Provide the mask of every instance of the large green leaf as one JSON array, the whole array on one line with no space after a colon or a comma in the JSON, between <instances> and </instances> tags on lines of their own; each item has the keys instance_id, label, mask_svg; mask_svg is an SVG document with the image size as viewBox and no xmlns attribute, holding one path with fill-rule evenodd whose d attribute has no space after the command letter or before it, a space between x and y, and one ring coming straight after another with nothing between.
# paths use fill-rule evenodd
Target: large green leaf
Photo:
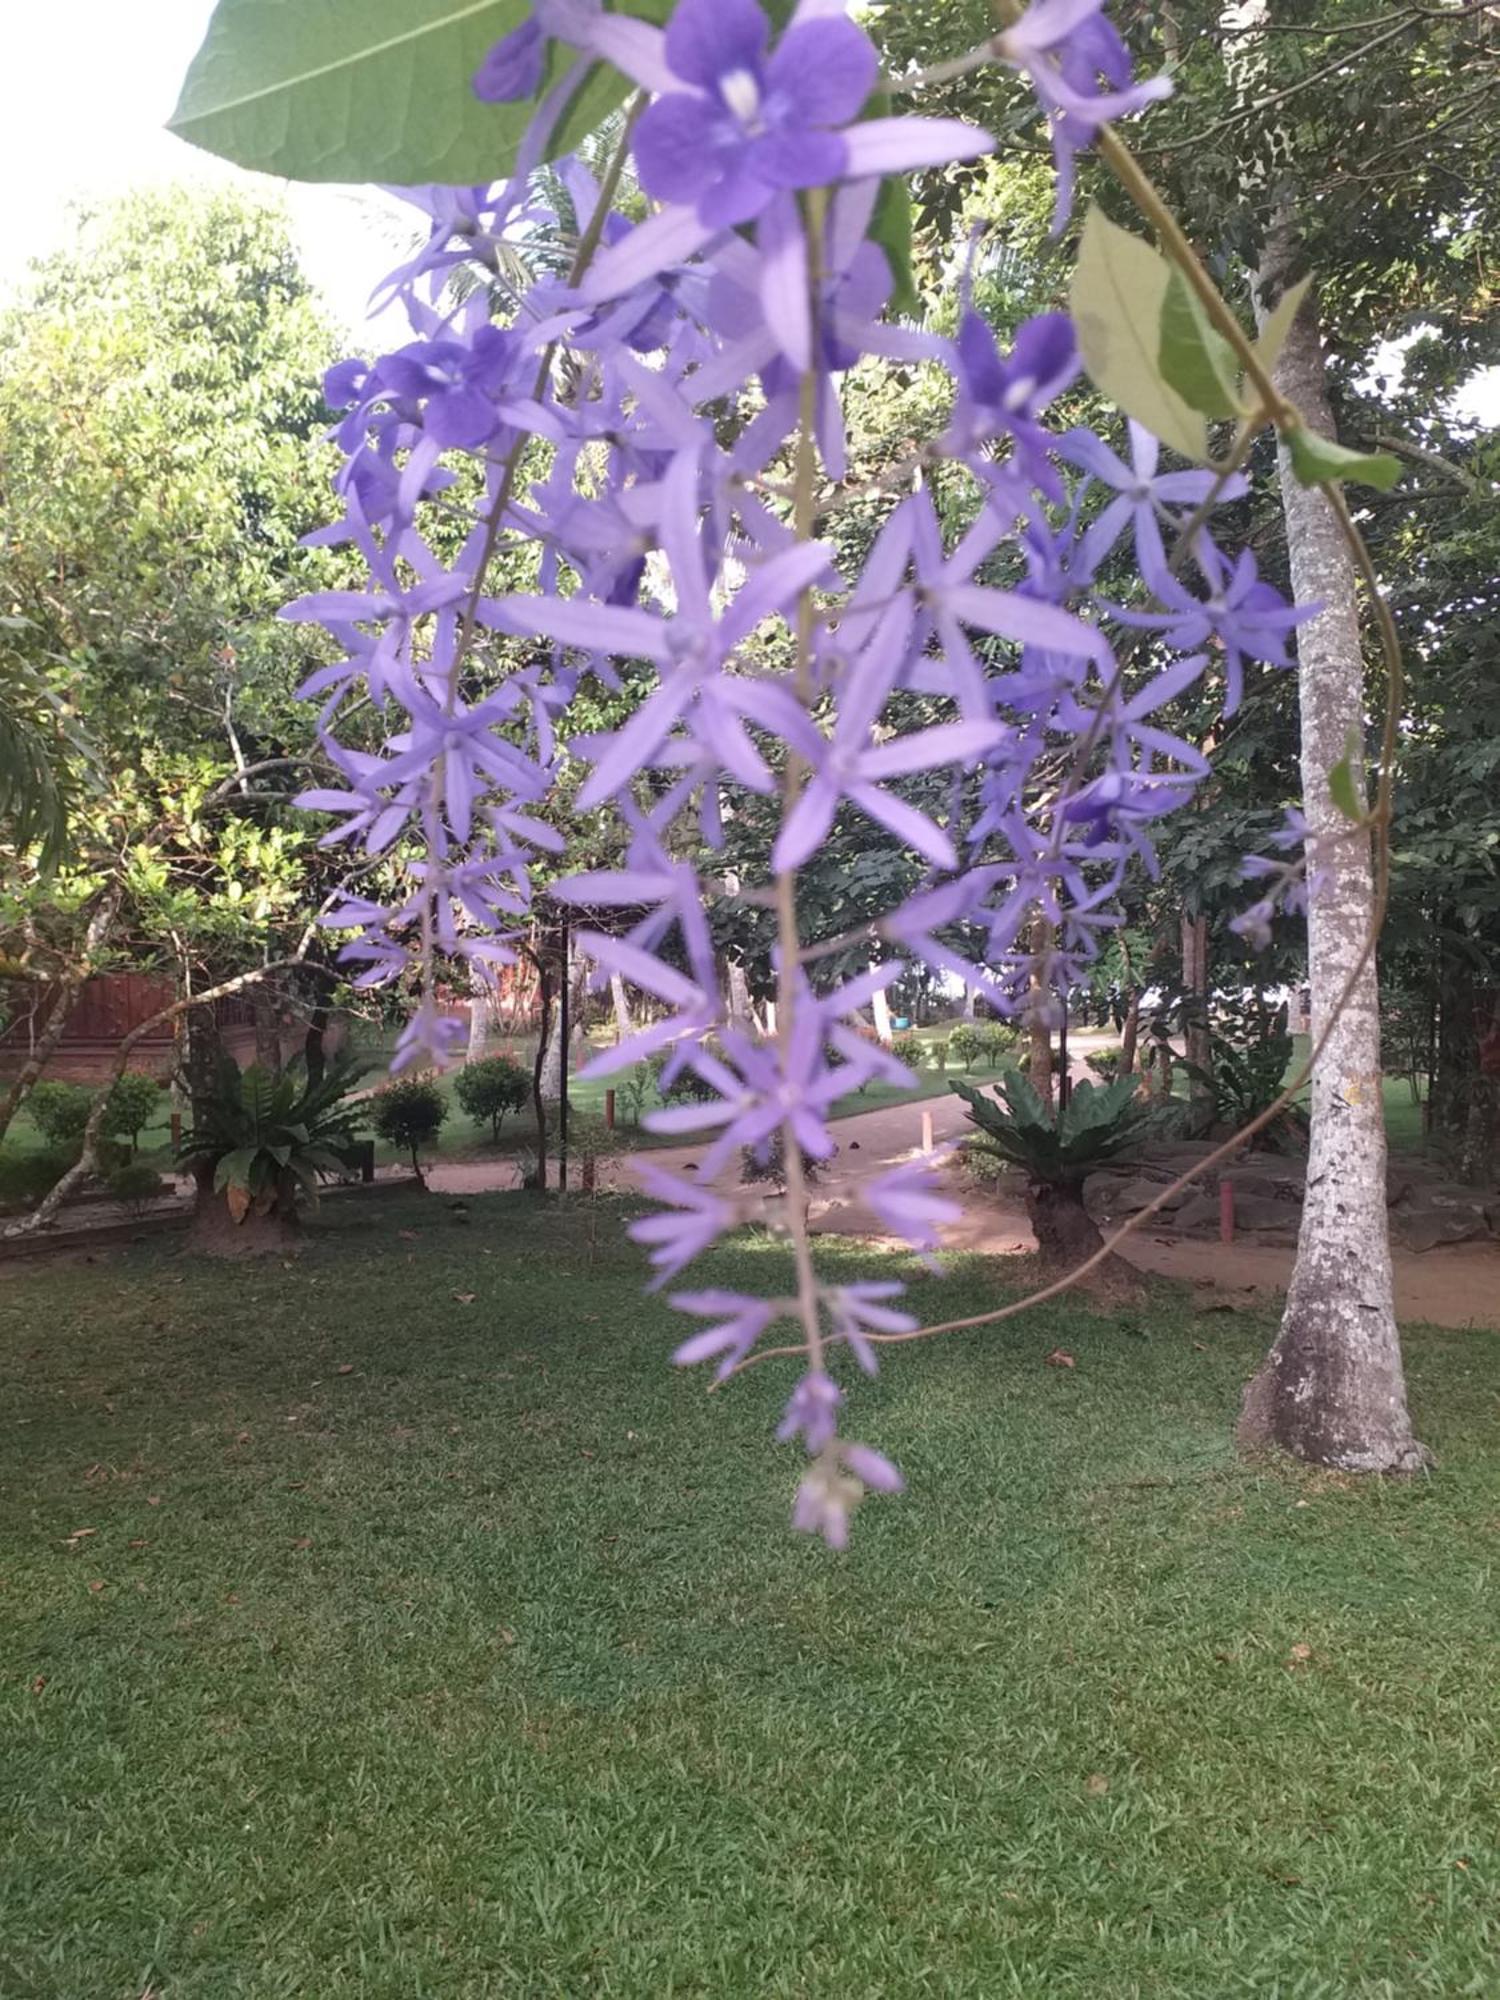
<instances>
[{"instance_id":1,"label":"large green leaf","mask_svg":"<svg viewBox=\"0 0 1500 2000\"><path fill-rule=\"evenodd\" d=\"M470 82L488 48L529 16L526 0L218 0L202 46L191 65L169 125L178 136L246 167L305 181L477 184L507 173L534 108L529 104L490 105L475 99ZM595 128L628 93L628 81L600 65L585 85L564 128L570 141ZM622 0L617 11L660 22L669 10L670 0Z\"/></svg>"},{"instance_id":2,"label":"large green leaf","mask_svg":"<svg viewBox=\"0 0 1500 2000\"><path fill-rule=\"evenodd\" d=\"M1070 300L1081 352L1089 376L1101 393L1177 452L1196 462L1208 461L1206 421L1163 376L1160 361L1163 313L1174 270L1149 244L1109 221L1097 206L1091 206L1084 224Z\"/></svg>"}]
</instances>

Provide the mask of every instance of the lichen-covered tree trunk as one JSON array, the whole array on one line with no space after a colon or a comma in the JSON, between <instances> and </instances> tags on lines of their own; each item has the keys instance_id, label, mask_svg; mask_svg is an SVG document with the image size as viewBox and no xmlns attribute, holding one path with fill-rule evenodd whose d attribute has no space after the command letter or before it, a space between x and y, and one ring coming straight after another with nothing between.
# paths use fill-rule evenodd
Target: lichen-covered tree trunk
<instances>
[{"instance_id":1,"label":"lichen-covered tree trunk","mask_svg":"<svg viewBox=\"0 0 1500 2000\"><path fill-rule=\"evenodd\" d=\"M1425 1457L1412 1435L1395 1314L1386 1204L1386 1162L1376 970L1373 952L1355 977L1372 921L1374 890L1370 840L1352 831L1330 796L1329 772L1345 757L1351 730L1363 741L1365 678L1355 568L1323 494L1295 482L1284 447L1280 453L1281 492L1295 597L1324 609L1298 631L1302 781L1315 865L1309 904L1309 967L1314 1041L1329 1031L1312 1078L1310 1151L1296 1261L1278 1339L1246 1393L1240 1433L1247 1442L1275 1444L1304 1459L1350 1471L1389 1472L1415 1469ZM1289 335L1277 369L1277 385L1318 432L1333 435L1317 310L1310 299ZM1285 226L1271 236L1258 282L1258 311L1273 303L1290 270L1291 233Z\"/></svg>"}]
</instances>

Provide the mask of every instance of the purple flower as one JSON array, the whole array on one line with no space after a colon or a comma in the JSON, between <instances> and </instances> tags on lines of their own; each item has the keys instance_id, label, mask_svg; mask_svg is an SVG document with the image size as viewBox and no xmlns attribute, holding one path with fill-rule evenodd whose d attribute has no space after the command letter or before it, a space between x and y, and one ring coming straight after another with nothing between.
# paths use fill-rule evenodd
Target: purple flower
<instances>
[{"instance_id":1,"label":"purple flower","mask_svg":"<svg viewBox=\"0 0 1500 2000\"><path fill-rule=\"evenodd\" d=\"M1275 587L1260 579L1252 552L1243 550L1232 566L1209 558L1210 591L1201 599L1164 571L1147 579L1164 609L1162 614L1115 609L1115 615L1129 625L1157 632L1173 649L1192 650L1212 641L1222 651L1225 682L1224 714L1227 718L1237 711L1243 696L1243 664L1246 658L1287 669L1294 664L1285 643L1296 626L1319 613L1319 604L1292 606Z\"/></svg>"},{"instance_id":2,"label":"purple flower","mask_svg":"<svg viewBox=\"0 0 1500 2000\"><path fill-rule=\"evenodd\" d=\"M804 729L796 741L814 767L814 775L784 823L771 860L777 872L798 867L824 841L841 802L848 800L938 866L953 867L957 858L950 838L912 806L885 789L879 781L974 758L995 743L1004 732L995 721L944 724L881 744L874 740L874 726L904 660L912 613L908 601L898 599L845 679L841 704L831 740L826 741Z\"/></svg>"},{"instance_id":3,"label":"purple flower","mask_svg":"<svg viewBox=\"0 0 1500 2000\"><path fill-rule=\"evenodd\" d=\"M651 1285L653 1290L670 1280L740 1220L738 1205L715 1194L712 1189L669 1174L647 1164L640 1174L642 1187L652 1198L672 1205L676 1213L664 1211L630 1223L627 1232L633 1241L650 1247L650 1261L656 1273Z\"/></svg>"},{"instance_id":4,"label":"purple flower","mask_svg":"<svg viewBox=\"0 0 1500 2000\"><path fill-rule=\"evenodd\" d=\"M1195 510L1214 488L1215 474L1205 470L1158 473L1159 441L1132 419L1128 425L1132 463L1127 467L1094 431L1071 429L1057 445L1064 456L1116 494L1083 535L1081 568L1091 578L1115 545L1125 528L1133 525L1139 573L1159 596L1159 581L1168 574L1159 521L1176 522L1182 518L1169 511L1173 505ZM1232 475L1219 490L1224 501L1240 498L1248 488L1242 475ZM1207 539L1200 534L1199 547Z\"/></svg>"},{"instance_id":5,"label":"purple flower","mask_svg":"<svg viewBox=\"0 0 1500 2000\"><path fill-rule=\"evenodd\" d=\"M898 1281L858 1283L834 1288L825 1294L834 1337L848 1344L862 1370L872 1376L878 1372L877 1354L867 1337L870 1332L888 1333L914 1330L918 1323L910 1314L892 1309L883 1302L904 1295L905 1287Z\"/></svg>"},{"instance_id":6,"label":"purple flower","mask_svg":"<svg viewBox=\"0 0 1500 2000\"><path fill-rule=\"evenodd\" d=\"M851 1516L868 1491L900 1493L905 1483L898 1469L881 1454L867 1446L851 1442L823 1455L808 1471L799 1484L791 1522L797 1531L819 1534L830 1548L841 1552L848 1544Z\"/></svg>"},{"instance_id":7,"label":"purple flower","mask_svg":"<svg viewBox=\"0 0 1500 2000\"><path fill-rule=\"evenodd\" d=\"M787 1403L775 1436L780 1443L800 1437L810 1456L819 1456L836 1437L838 1412L844 1400L843 1393L825 1372L814 1369L802 1375Z\"/></svg>"},{"instance_id":8,"label":"purple flower","mask_svg":"<svg viewBox=\"0 0 1500 2000\"><path fill-rule=\"evenodd\" d=\"M778 1301L757 1298L725 1290L708 1290L699 1292L671 1294L669 1301L676 1309L715 1322L679 1345L672 1357L675 1363L684 1366L719 1357L715 1380L723 1380L733 1373L769 1325L779 1317L784 1309Z\"/></svg>"},{"instance_id":9,"label":"purple flower","mask_svg":"<svg viewBox=\"0 0 1500 2000\"><path fill-rule=\"evenodd\" d=\"M914 1250L929 1256L938 1246L938 1227L960 1221L963 1211L958 1203L936 1191L936 1159L921 1158L903 1163L861 1187L861 1199L884 1227L905 1240Z\"/></svg>"},{"instance_id":10,"label":"purple flower","mask_svg":"<svg viewBox=\"0 0 1500 2000\"><path fill-rule=\"evenodd\" d=\"M1102 124L1130 115L1171 94L1172 85L1165 76L1134 83L1129 54L1115 29L1101 17L1104 0L1035 0L1019 20L997 38L1001 59L1026 73L1050 119L1058 181L1052 233L1060 233L1071 210L1074 154L1091 142Z\"/></svg>"},{"instance_id":11,"label":"purple flower","mask_svg":"<svg viewBox=\"0 0 1500 2000\"><path fill-rule=\"evenodd\" d=\"M641 118L633 141L637 164L645 191L659 201L694 205L703 221L717 228L743 223L760 214L778 191L837 182L846 172L847 147L835 129L857 118L878 77L878 58L868 38L846 18L821 17L790 28L768 56L769 23L757 0L680 0L665 33L665 59L679 87L657 99Z\"/></svg>"},{"instance_id":12,"label":"purple flower","mask_svg":"<svg viewBox=\"0 0 1500 2000\"><path fill-rule=\"evenodd\" d=\"M657 96L636 127L634 150L642 186L666 207L602 257L582 288L591 301L616 296L673 262L682 261L727 229L761 217L780 193L973 158L990 148L989 136L957 121L916 118L858 119L879 75L878 57L868 38L850 20L805 0L773 51L769 49L769 22L757 0L680 0L664 34L605 15L590 36L590 46Z\"/></svg>"},{"instance_id":13,"label":"purple flower","mask_svg":"<svg viewBox=\"0 0 1500 2000\"><path fill-rule=\"evenodd\" d=\"M1065 314L1038 315L1020 325L1010 355L1002 357L994 332L971 306L962 315L956 346L959 392L947 449L960 456L975 455L981 446L1009 437L1015 448L1014 466L1003 469L1024 488L1034 483L1051 498L1061 497L1061 484L1048 456L1059 447L1057 438L1041 428L1040 419L1047 406L1076 380L1082 366L1072 320Z\"/></svg>"}]
</instances>

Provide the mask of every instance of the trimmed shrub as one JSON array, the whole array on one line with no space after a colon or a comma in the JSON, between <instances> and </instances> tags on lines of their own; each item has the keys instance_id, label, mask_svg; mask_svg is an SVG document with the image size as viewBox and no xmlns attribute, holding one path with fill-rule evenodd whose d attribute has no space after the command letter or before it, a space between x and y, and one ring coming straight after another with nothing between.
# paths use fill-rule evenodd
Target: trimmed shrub
<instances>
[{"instance_id":1,"label":"trimmed shrub","mask_svg":"<svg viewBox=\"0 0 1500 2000\"><path fill-rule=\"evenodd\" d=\"M161 1175L145 1162L132 1161L118 1168L108 1176L106 1185L113 1200L133 1216L139 1217L166 1191L166 1184Z\"/></svg>"},{"instance_id":2,"label":"trimmed shrub","mask_svg":"<svg viewBox=\"0 0 1500 2000\"><path fill-rule=\"evenodd\" d=\"M1123 1051L1117 1047L1108 1047L1090 1053L1085 1057L1086 1066L1096 1074L1107 1081L1113 1081L1120 1073L1120 1067Z\"/></svg>"},{"instance_id":3,"label":"trimmed shrub","mask_svg":"<svg viewBox=\"0 0 1500 2000\"><path fill-rule=\"evenodd\" d=\"M73 1146L75 1159L95 1094L86 1087L61 1081L43 1079L35 1084L24 1102L32 1120L50 1147Z\"/></svg>"},{"instance_id":4,"label":"trimmed shrub","mask_svg":"<svg viewBox=\"0 0 1500 2000\"><path fill-rule=\"evenodd\" d=\"M161 1103L162 1085L154 1075L139 1071L126 1071L117 1079L110 1092L105 1124L105 1131L128 1141L132 1155L138 1149L140 1132L151 1123Z\"/></svg>"},{"instance_id":5,"label":"trimmed shrub","mask_svg":"<svg viewBox=\"0 0 1500 2000\"><path fill-rule=\"evenodd\" d=\"M939 1073L946 1073L949 1061L950 1040L940 1039L933 1042L930 1047L931 1061Z\"/></svg>"},{"instance_id":6,"label":"trimmed shrub","mask_svg":"<svg viewBox=\"0 0 1500 2000\"><path fill-rule=\"evenodd\" d=\"M41 1200L75 1163L79 1156L79 1147L75 1145L52 1146L26 1153L0 1150L0 1202L30 1204Z\"/></svg>"},{"instance_id":7,"label":"trimmed shrub","mask_svg":"<svg viewBox=\"0 0 1500 2000\"><path fill-rule=\"evenodd\" d=\"M953 1026L948 1039L948 1048L955 1063L965 1069L973 1068L985 1054L987 1048L985 1027L980 1024L966 1022Z\"/></svg>"},{"instance_id":8,"label":"trimmed shrub","mask_svg":"<svg viewBox=\"0 0 1500 2000\"><path fill-rule=\"evenodd\" d=\"M503 1118L507 1112L521 1110L531 1093L532 1080L523 1066L513 1058L502 1054L466 1065L458 1074L455 1083L455 1094L462 1109L477 1124L490 1124L493 1141L498 1142Z\"/></svg>"},{"instance_id":9,"label":"trimmed shrub","mask_svg":"<svg viewBox=\"0 0 1500 2000\"><path fill-rule=\"evenodd\" d=\"M914 1031L905 1030L893 1034L891 1045L892 1052L912 1069L920 1071L926 1063L926 1050L920 1038Z\"/></svg>"},{"instance_id":10,"label":"trimmed shrub","mask_svg":"<svg viewBox=\"0 0 1500 2000\"><path fill-rule=\"evenodd\" d=\"M433 1141L447 1116L448 1100L436 1084L420 1079L403 1079L390 1084L378 1092L371 1101L371 1120L380 1137L408 1153L418 1182L426 1187L419 1159L419 1149Z\"/></svg>"}]
</instances>

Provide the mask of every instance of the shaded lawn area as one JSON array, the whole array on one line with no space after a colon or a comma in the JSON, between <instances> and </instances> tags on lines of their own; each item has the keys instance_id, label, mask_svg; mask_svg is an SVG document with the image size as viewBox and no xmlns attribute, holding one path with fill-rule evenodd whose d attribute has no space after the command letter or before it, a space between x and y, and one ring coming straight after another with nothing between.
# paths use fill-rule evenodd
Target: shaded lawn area
<instances>
[{"instance_id":1,"label":"shaded lawn area","mask_svg":"<svg viewBox=\"0 0 1500 2000\"><path fill-rule=\"evenodd\" d=\"M1112 1316L1074 1305L897 1355L856 1397L855 1430L903 1461L913 1491L866 1507L845 1560L785 1532L793 1459L767 1437L786 1383L768 1366L715 1397L665 1365L674 1316L638 1295L638 1261L609 1210L542 1211L530 1196L335 1202L298 1268L228 1269L141 1248L116 1262L19 1272L0 1282L0 1694L7 1860L0 1914L0 1993L36 2000L418 2000L418 1996L737 1996L1131 2000L1492 1994L1500 1938L1495 1540L1500 1524L1500 1353L1492 1336L1417 1332L1409 1343L1414 1395L1440 1474L1411 1485L1362 1484L1235 1461L1228 1427L1270 1319L1198 1311L1174 1291ZM943 1316L993 1304L1005 1272L975 1259L920 1293ZM755 1242L720 1253L699 1281L765 1286L782 1253ZM869 1251L830 1242L829 1262L867 1273Z\"/></svg>"}]
</instances>

